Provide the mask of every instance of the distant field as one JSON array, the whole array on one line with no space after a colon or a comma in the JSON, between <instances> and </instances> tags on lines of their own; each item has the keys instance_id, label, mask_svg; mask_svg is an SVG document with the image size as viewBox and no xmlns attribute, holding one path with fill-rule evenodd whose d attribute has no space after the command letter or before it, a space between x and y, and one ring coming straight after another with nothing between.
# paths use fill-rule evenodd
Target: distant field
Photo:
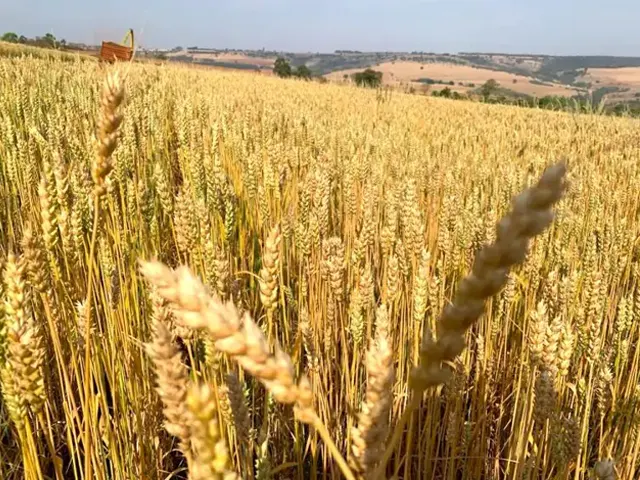
<instances>
[{"instance_id":1,"label":"distant field","mask_svg":"<svg viewBox=\"0 0 640 480\"><path fill-rule=\"evenodd\" d=\"M186 52L175 52L167 55L169 57L175 57L186 56L191 58L195 61L204 61L206 60L241 65L248 65L262 67L272 67L275 61L275 58L261 57L255 57L238 53L226 53Z\"/></svg>"},{"instance_id":2,"label":"distant field","mask_svg":"<svg viewBox=\"0 0 640 480\"><path fill-rule=\"evenodd\" d=\"M493 79L499 82L501 86L522 94L541 96L549 95L570 96L577 94L575 89L561 85L541 85L531 83L531 79L526 76L462 65L443 63L422 63L410 61L398 61L394 62L386 62L371 68L383 72L383 83L387 85L414 83L421 78L428 78L447 82L454 81L455 85L451 86L452 90L463 92L470 89L469 84L473 84L478 87L488 80ZM363 69L350 69L329 73L326 78L336 81L342 80L345 74L350 75Z\"/></svg>"},{"instance_id":3,"label":"distant field","mask_svg":"<svg viewBox=\"0 0 640 480\"><path fill-rule=\"evenodd\" d=\"M640 88L640 67L625 67L623 68L593 68L587 70L587 74L582 77L582 81L598 81L602 84L623 86Z\"/></svg>"},{"instance_id":4,"label":"distant field","mask_svg":"<svg viewBox=\"0 0 640 480\"><path fill-rule=\"evenodd\" d=\"M215 59L222 61L255 64L270 67L274 65L276 58L268 58L254 57L241 54L226 53L218 55Z\"/></svg>"}]
</instances>

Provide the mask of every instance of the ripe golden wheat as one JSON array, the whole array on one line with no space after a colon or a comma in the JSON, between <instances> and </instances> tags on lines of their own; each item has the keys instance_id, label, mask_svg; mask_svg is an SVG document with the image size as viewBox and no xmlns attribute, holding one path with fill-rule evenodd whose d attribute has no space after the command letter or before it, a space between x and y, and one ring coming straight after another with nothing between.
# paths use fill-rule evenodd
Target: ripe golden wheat
<instances>
[{"instance_id":1,"label":"ripe golden wheat","mask_svg":"<svg viewBox=\"0 0 640 480\"><path fill-rule=\"evenodd\" d=\"M242 73L137 64L115 67L74 59L11 53L0 61L0 398L0 479L330 478L537 479L636 478L640 467L640 348L640 200L639 123L632 119L567 114L374 92L353 87L280 80Z\"/></svg>"}]
</instances>

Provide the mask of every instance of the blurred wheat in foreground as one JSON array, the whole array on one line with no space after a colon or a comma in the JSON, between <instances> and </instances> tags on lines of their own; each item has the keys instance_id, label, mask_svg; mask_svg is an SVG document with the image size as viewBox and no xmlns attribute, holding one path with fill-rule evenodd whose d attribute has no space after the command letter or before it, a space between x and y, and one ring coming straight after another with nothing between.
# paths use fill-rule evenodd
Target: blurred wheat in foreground
<instances>
[{"instance_id":1,"label":"blurred wheat in foreground","mask_svg":"<svg viewBox=\"0 0 640 480\"><path fill-rule=\"evenodd\" d=\"M640 348L640 196L640 125L634 120L483 105L284 80L239 73L134 64L116 70L93 62L13 54L0 62L0 479L415 479L634 479L640 473Z\"/></svg>"}]
</instances>

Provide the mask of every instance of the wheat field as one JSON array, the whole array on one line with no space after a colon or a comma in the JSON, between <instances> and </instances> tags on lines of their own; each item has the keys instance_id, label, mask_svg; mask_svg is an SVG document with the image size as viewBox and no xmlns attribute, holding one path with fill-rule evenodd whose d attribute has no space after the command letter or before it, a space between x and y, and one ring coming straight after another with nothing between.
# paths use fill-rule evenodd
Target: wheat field
<instances>
[{"instance_id":1,"label":"wheat field","mask_svg":"<svg viewBox=\"0 0 640 480\"><path fill-rule=\"evenodd\" d=\"M636 479L639 464L640 260L639 245L640 125L636 120L487 105L185 67L136 64L108 66L92 62L18 56L0 59L0 373L0 479L447 479Z\"/></svg>"}]
</instances>

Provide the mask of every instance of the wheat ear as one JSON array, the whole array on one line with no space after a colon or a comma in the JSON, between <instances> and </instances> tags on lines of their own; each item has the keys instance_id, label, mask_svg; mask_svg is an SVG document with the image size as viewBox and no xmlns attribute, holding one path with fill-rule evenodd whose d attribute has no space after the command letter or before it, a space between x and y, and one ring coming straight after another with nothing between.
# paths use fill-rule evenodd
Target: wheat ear
<instances>
[{"instance_id":1,"label":"wheat ear","mask_svg":"<svg viewBox=\"0 0 640 480\"><path fill-rule=\"evenodd\" d=\"M463 279L459 286L452 303L444 307L438 322L438 337L435 341L429 332L425 332L421 348L419 365L412 372L410 383L413 390L420 393L427 388L442 384L446 381L451 372L443 362L452 361L464 350L465 344L464 334L483 313L486 301L501 290L507 283L509 271L513 266L523 263L528 252L529 241L544 231L551 223L553 219L552 206L561 199L566 187L564 179L566 168L564 163L559 163L546 169L537 184L518 195L512 202L512 211L499 222L496 228L496 238L494 243L486 246L479 252L474 262L471 273Z\"/></svg>"},{"instance_id":2,"label":"wheat ear","mask_svg":"<svg viewBox=\"0 0 640 480\"><path fill-rule=\"evenodd\" d=\"M312 425L319 433L347 480L355 479L347 463L333 441L326 427L318 417L312 406L313 399L311 385L305 376L301 377L297 385L294 380L294 371L291 358L277 346L273 355L262 331L248 313L241 314L232 302L223 303L218 297L210 293L199 279L185 265L173 270L158 261L140 261L140 271L161 297L172 303L174 315L184 326L197 330L206 331L211 337L217 350L225 353L245 370L259 380L278 402L285 404L293 404L296 417L300 422Z\"/></svg>"},{"instance_id":3,"label":"wheat ear","mask_svg":"<svg viewBox=\"0 0 640 480\"><path fill-rule=\"evenodd\" d=\"M553 221L552 206L561 199L566 189L565 175L567 170L564 162L559 162L545 170L536 184L522 192L513 199L511 211L497 223L495 241L482 248L476 257L470 274L461 281L452 303L446 306L439 317L436 340L428 330L424 332L420 353L419 363L411 373L409 382L413 397L396 427L376 473L378 477L391 456L414 409L419 405L423 392L428 388L444 384L452 373L448 363L455 359L465 348L465 333L482 314L487 300L501 290L507 282L510 269L514 266L523 263L528 252L529 241L544 231Z\"/></svg>"},{"instance_id":4,"label":"wheat ear","mask_svg":"<svg viewBox=\"0 0 640 480\"><path fill-rule=\"evenodd\" d=\"M182 361L180 352L166 324L167 314L166 310L162 308L156 308L153 314L152 325L153 334L152 341L146 345L147 352L153 362L157 380L157 385L156 389L164 406L163 413L166 420L164 425L167 432L180 439L180 449L189 462L190 456L190 446L189 415L186 403L189 380L187 370Z\"/></svg>"},{"instance_id":5,"label":"wheat ear","mask_svg":"<svg viewBox=\"0 0 640 480\"><path fill-rule=\"evenodd\" d=\"M290 357L278 348L271 354L263 333L248 313L241 315L232 302L222 303L218 298L211 296L200 280L194 276L187 267L180 267L173 271L159 262L141 262L141 272L156 289L158 294L173 304L175 317L187 327L208 332L214 340L216 349L226 353L248 372L260 380L273 395L277 401L286 404L296 404L300 409L312 408L302 400L304 396L294 381L294 372Z\"/></svg>"},{"instance_id":6,"label":"wheat ear","mask_svg":"<svg viewBox=\"0 0 640 480\"><path fill-rule=\"evenodd\" d=\"M192 433L192 441L194 449L193 460L190 466L190 479L195 480L240 480L239 476L230 470L230 459L228 449L222 437L218 421L216 406L213 390L208 384L192 384L188 390L187 405L191 420L190 429Z\"/></svg>"},{"instance_id":7,"label":"wheat ear","mask_svg":"<svg viewBox=\"0 0 640 480\"><path fill-rule=\"evenodd\" d=\"M352 450L352 463L355 469L365 478L369 478L369 474L375 467L385 447L385 441L388 434L389 420L389 414L392 398L392 389L394 377L393 360L393 353L388 340L386 325L379 325L377 327L376 337L367 354L366 365L368 378L365 398L358 417L358 426L352 430L353 441ZM377 323L387 318L387 311L384 305L378 308L377 317Z\"/></svg>"},{"instance_id":8,"label":"wheat ear","mask_svg":"<svg viewBox=\"0 0 640 480\"><path fill-rule=\"evenodd\" d=\"M117 111L124 98L124 89L120 78L117 72L107 76L103 87L101 101L101 114L98 120L98 132L97 136L98 144L97 154L94 162L92 166L92 176L95 186L95 194L98 198L102 196L106 193L106 188L105 181L107 176L113 169L113 164L111 156L117 145L118 135L118 128L122 122L123 116Z\"/></svg>"}]
</instances>

